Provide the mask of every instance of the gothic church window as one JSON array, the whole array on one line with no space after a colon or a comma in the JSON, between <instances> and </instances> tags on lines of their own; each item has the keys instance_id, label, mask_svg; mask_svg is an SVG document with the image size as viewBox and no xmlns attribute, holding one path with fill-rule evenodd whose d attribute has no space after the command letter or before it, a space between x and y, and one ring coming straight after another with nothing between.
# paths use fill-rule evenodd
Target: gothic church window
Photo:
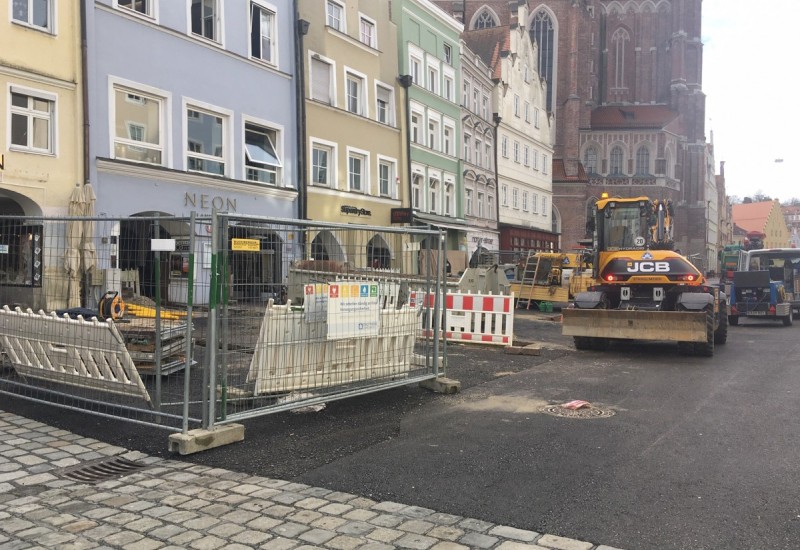
<instances>
[{"instance_id":1,"label":"gothic church window","mask_svg":"<svg viewBox=\"0 0 800 550\"><path fill-rule=\"evenodd\" d=\"M610 156L610 167L609 174L613 176L615 175L618 176L623 174L622 170L623 160L623 149L619 146L615 146L612 150Z\"/></svg>"},{"instance_id":2,"label":"gothic church window","mask_svg":"<svg viewBox=\"0 0 800 550\"><path fill-rule=\"evenodd\" d=\"M584 157L584 165L585 171L589 174L597 174L597 151L593 146L585 150Z\"/></svg>"},{"instance_id":3,"label":"gothic church window","mask_svg":"<svg viewBox=\"0 0 800 550\"><path fill-rule=\"evenodd\" d=\"M475 22L475 29L483 29L496 27L497 23L494 18L492 14L488 9L485 9L479 13Z\"/></svg>"},{"instance_id":4,"label":"gothic church window","mask_svg":"<svg viewBox=\"0 0 800 550\"><path fill-rule=\"evenodd\" d=\"M626 30L619 28L612 36L612 51L614 67L614 88L626 88L625 81L625 54L627 46L630 40L630 36Z\"/></svg>"},{"instance_id":5,"label":"gothic church window","mask_svg":"<svg viewBox=\"0 0 800 550\"><path fill-rule=\"evenodd\" d=\"M555 33L553 21L547 11L541 10L535 14L532 23L531 37L538 45L538 61L539 75L546 80L547 88L547 95L546 106L549 111L553 111L553 96L554 74L555 52Z\"/></svg>"},{"instance_id":6,"label":"gothic church window","mask_svg":"<svg viewBox=\"0 0 800 550\"><path fill-rule=\"evenodd\" d=\"M650 156L649 151L646 146L642 146L637 150L636 159L636 175L646 175L650 173Z\"/></svg>"}]
</instances>

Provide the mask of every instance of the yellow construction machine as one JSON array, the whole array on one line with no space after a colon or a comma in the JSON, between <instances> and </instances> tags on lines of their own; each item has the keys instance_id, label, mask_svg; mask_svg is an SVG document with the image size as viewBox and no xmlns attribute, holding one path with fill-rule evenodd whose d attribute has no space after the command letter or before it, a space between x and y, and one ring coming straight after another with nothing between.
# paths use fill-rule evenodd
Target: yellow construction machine
<instances>
[{"instance_id":1,"label":"yellow construction machine","mask_svg":"<svg viewBox=\"0 0 800 550\"><path fill-rule=\"evenodd\" d=\"M677 342L680 353L713 356L715 344L724 344L727 338L728 318L724 292L708 283L701 272L687 259L675 251L672 232L673 208L671 201L651 200L647 197L625 198L609 198L605 193L595 206L588 224L593 234L593 283L587 291L579 293L570 307L562 310L563 320L562 333L573 337L578 350L604 350L612 340L660 340Z\"/></svg>"},{"instance_id":2,"label":"yellow construction machine","mask_svg":"<svg viewBox=\"0 0 800 550\"><path fill-rule=\"evenodd\" d=\"M509 285L519 305L525 305L526 309L536 308L542 310L544 304L554 304L560 307L566 307L579 292L585 291L593 281L589 251L569 252L544 252L530 251L517 270L521 274Z\"/></svg>"}]
</instances>

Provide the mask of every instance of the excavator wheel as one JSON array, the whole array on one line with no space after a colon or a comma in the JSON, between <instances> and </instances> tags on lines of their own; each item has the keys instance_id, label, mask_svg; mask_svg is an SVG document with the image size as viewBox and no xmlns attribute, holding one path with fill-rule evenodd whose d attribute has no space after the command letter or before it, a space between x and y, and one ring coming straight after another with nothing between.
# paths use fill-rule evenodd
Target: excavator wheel
<instances>
[{"instance_id":1,"label":"excavator wheel","mask_svg":"<svg viewBox=\"0 0 800 550\"><path fill-rule=\"evenodd\" d=\"M694 351L696 355L710 357L714 354L715 335L714 328L714 314L712 306L708 306L705 311L706 313L706 343L694 343Z\"/></svg>"},{"instance_id":2,"label":"excavator wheel","mask_svg":"<svg viewBox=\"0 0 800 550\"><path fill-rule=\"evenodd\" d=\"M721 302L719 308L719 324L714 333L714 344L725 344L727 340L728 326L727 303Z\"/></svg>"}]
</instances>

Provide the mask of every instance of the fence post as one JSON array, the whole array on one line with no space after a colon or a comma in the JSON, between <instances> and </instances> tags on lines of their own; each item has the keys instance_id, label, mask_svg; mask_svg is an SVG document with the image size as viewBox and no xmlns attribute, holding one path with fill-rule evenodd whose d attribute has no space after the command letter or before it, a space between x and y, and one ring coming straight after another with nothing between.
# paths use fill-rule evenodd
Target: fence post
<instances>
[{"instance_id":1,"label":"fence post","mask_svg":"<svg viewBox=\"0 0 800 550\"><path fill-rule=\"evenodd\" d=\"M217 328L219 288L219 261L218 257L219 249L219 218L215 208L212 212L211 257L211 278L209 296L209 310L206 352L208 356L208 377L209 381L208 390L208 416L206 429L210 429L214 426L215 420L216 390L216 357L218 345L217 340Z\"/></svg>"},{"instance_id":2,"label":"fence post","mask_svg":"<svg viewBox=\"0 0 800 550\"><path fill-rule=\"evenodd\" d=\"M190 215L189 230L189 262L187 288L186 343L185 353L184 382L183 420L182 429L184 434L188 432L190 381L192 357L193 311L193 299L195 248L195 234L196 212L192 211Z\"/></svg>"},{"instance_id":3,"label":"fence post","mask_svg":"<svg viewBox=\"0 0 800 550\"><path fill-rule=\"evenodd\" d=\"M155 250L155 317L154 321L155 325L155 335L154 364L156 393L154 406L156 411L161 412L162 392L161 367L162 353L161 330L161 251ZM157 213L154 222L154 239L160 239L160 225ZM157 424L161 422L161 416L157 414L156 419Z\"/></svg>"}]
</instances>

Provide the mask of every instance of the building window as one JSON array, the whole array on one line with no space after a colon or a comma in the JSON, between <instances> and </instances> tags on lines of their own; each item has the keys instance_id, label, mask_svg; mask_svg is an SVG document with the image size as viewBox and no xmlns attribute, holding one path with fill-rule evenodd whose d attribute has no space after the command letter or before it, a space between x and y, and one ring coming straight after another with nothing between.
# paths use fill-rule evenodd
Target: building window
<instances>
[{"instance_id":1,"label":"building window","mask_svg":"<svg viewBox=\"0 0 800 550\"><path fill-rule=\"evenodd\" d=\"M346 73L346 107L349 112L360 115L364 115L363 100L364 81L362 78L351 73Z\"/></svg>"},{"instance_id":2,"label":"building window","mask_svg":"<svg viewBox=\"0 0 800 550\"><path fill-rule=\"evenodd\" d=\"M547 197L543 195L542 200L542 215L546 218L548 214L547 205Z\"/></svg>"},{"instance_id":3,"label":"building window","mask_svg":"<svg viewBox=\"0 0 800 550\"><path fill-rule=\"evenodd\" d=\"M485 93L482 96L482 115L484 119L488 120L488 97Z\"/></svg>"},{"instance_id":4,"label":"building window","mask_svg":"<svg viewBox=\"0 0 800 550\"><path fill-rule=\"evenodd\" d=\"M484 194L482 193L478 193L477 196L477 207L478 211L477 213L478 217L482 218L486 217L484 215Z\"/></svg>"},{"instance_id":5,"label":"building window","mask_svg":"<svg viewBox=\"0 0 800 550\"><path fill-rule=\"evenodd\" d=\"M422 137L421 127L422 115L419 113L412 112L411 117L411 140L413 143L422 144Z\"/></svg>"},{"instance_id":6,"label":"building window","mask_svg":"<svg viewBox=\"0 0 800 550\"><path fill-rule=\"evenodd\" d=\"M312 184L331 187L332 166L333 152L332 148L317 144L312 144Z\"/></svg>"},{"instance_id":7,"label":"building window","mask_svg":"<svg viewBox=\"0 0 800 550\"><path fill-rule=\"evenodd\" d=\"M613 35L611 39L612 43L612 52L614 67L614 88L626 88L625 79L625 54L627 45L630 41L630 37L626 30L619 28Z\"/></svg>"},{"instance_id":8,"label":"building window","mask_svg":"<svg viewBox=\"0 0 800 550\"><path fill-rule=\"evenodd\" d=\"M434 213L439 213L439 207L438 203L439 197L439 182L438 178L434 177L429 177L429 212Z\"/></svg>"},{"instance_id":9,"label":"building window","mask_svg":"<svg viewBox=\"0 0 800 550\"><path fill-rule=\"evenodd\" d=\"M532 154L532 167L535 171L539 169L539 152L535 149L533 149Z\"/></svg>"},{"instance_id":10,"label":"building window","mask_svg":"<svg viewBox=\"0 0 800 550\"><path fill-rule=\"evenodd\" d=\"M463 82L462 103L465 108L469 108L470 92L471 87L469 81L465 80Z\"/></svg>"},{"instance_id":11,"label":"building window","mask_svg":"<svg viewBox=\"0 0 800 550\"><path fill-rule=\"evenodd\" d=\"M523 191L522 196L522 210L526 212L528 211L528 193L527 191Z\"/></svg>"},{"instance_id":12,"label":"building window","mask_svg":"<svg viewBox=\"0 0 800 550\"><path fill-rule=\"evenodd\" d=\"M115 87L114 92L114 118L115 122L114 145L114 158L157 165L162 165L164 158L163 103L163 99L143 94L141 92Z\"/></svg>"},{"instance_id":13,"label":"building window","mask_svg":"<svg viewBox=\"0 0 800 550\"><path fill-rule=\"evenodd\" d=\"M597 151L594 147L590 147L585 150L584 156L584 161L585 169L588 174L597 174Z\"/></svg>"},{"instance_id":14,"label":"building window","mask_svg":"<svg viewBox=\"0 0 800 550\"><path fill-rule=\"evenodd\" d=\"M478 166L482 166L482 153L483 145L482 141L481 141L476 138L475 143L475 164Z\"/></svg>"},{"instance_id":15,"label":"building window","mask_svg":"<svg viewBox=\"0 0 800 550\"><path fill-rule=\"evenodd\" d=\"M512 191L512 207L515 209L519 209L519 191L517 188L513 188Z\"/></svg>"},{"instance_id":16,"label":"building window","mask_svg":"<svg viewBox=\"0 0 800 550\"><path fill-rule=\"evenodd\" d=\"M532 193L532 211L534 214L538 214L538 194L534 193L533 195Z\"/></svg>"},{"instance_id":17,"label":"building window","mask_svg":"<svg viewBox=\"0 0 800 550\"><path fill-rule=\"evenodd\" d=\"M12 9L12 17L14 21L40 29L51 33L54 31L53 24L53 5L52 0L13 0Z\"/></svg>"},{"instance_id":18,"label":"building window","mask_svg":"<svg viewBox=\"0 0 800 550\"><path fill-rule=\"evenodd\" d=\"M531 33L538 46L538 61L537 66L540 77L546 81L547 89L546 107L549 111L553 111L553 99L555 52L556 41L555 38L555 28L550 16L546 10L540 9L533 17Z\"/></svg>"},{"instance_id":19,"label":"building window","mask_svg":"<svg viewBox=\"0 0 800 550\"><path fill-rule=\"evenodd\" d=\"M480 89L476 86L474 86L472 94L473 98L472 105L472 111L477 114L481 112L479 111L480 101Z\"/></svg>"},{"instance_id":20,"label":"building window","mask_svg":"<svg viewBox=\"0 0 800 550\"><path fill-rule=\"evenodd\" d=\"M519 163L520 161L520 144L519 142L515 140L513 146L513 158L514 162Z\"/></svg>"},{"instance_id":21,"label":"building window","mask_svg":"<svg viewBox=\"0 0 800 550\"><path fill-rule=\"evenodd\" d=\"M445 182L445 215L450 216L455 215L454 200L454 185L450 182Z\"/></svg>"},{"instance_id":22,"label":"building window","mask_svg":"<svg viewBox=\"0 0 800 550\"><path fill-rule=\"evenodd\" d=\"M523 149L523 162L524 166L528 167L530 164L530 149L528 145L525 145Z\"/></svg>"},{"instance_id":23,"label":"building window","mask_svg":"<svg viewBox=\"0 0 800 550\"><path fill-rule=\"evenodd\" d=\"M520 115L520 96L515 94L513 98L513 108L514 116L518 117L519 119Z\"/></svg>"},{"instance_id":24,"label":"building window","mask_svg":"<svg viewBox=\"0 0 800 550\"><path fill-rule=\"evenodd\" d=\"M360 34L360 39L362 43L372 48L376 48L376 29L375 22L361 15L359 28Z\"/></svg>"},{"instance_id":25,"label":"building window","mask_svg":"<svg viewBox=\"0 0 800 550\"><path fill-rule=\"evenodd\" d=\"M501 153L504 158L508 158L509 157L508 146L508 140L507 136L503 136L501 142Z\"/></svg>"},{"instance_id":26,"label":"building window","mask_svg":"<svg viewBox=\"0 0 800 550\"><path fill-rule=\"evenodd\" d=\"M394 125L394 111L393 96L394 92L392 89L378 85L376 88L376 115L379 122L389 125Z\"/></svg>"},{"instance_id":27,"label":"building window","mask_svg":"<svg viewBox=\"0 0 800 550\"><path fill-rule=\"evenodd\" d=\"M245 180L270 185L277 185L280 178L278 177L279 171L282 166L276 146L278 142L278 131L252 123L245 123Z\"/></svg>"},{"instance_id":28,"label":"building window","mask_svg":"<svg viewBox=\"0 0 800 550\"><path fill-rule=\"evenodd\" d=\"M395 163L387 160L380 160L378 166L379 192L381 197L394 197L395 170Z\"/></svg>"},{"instance_id":29,"label":"building window","mask_svg":"<svg viewBox=\"0 0 800 550\"><path fill-rule=\"evenodd\" d=\"M470 189L465 189L465 215L472 215L473 211L473 191Z\"/></svg>"},{"instance_id":30,"label":"building window","mask_svg":"<svg viewBox=\"0 0 800 550\"><path fill-rule=\"evenodd\" d=\"M326 21L327 25L341 32L345 32L345 28L344 9L342 5L332 0L328 0L327 3L326 13L327 17Z\"/></svg>"},{"instance_id":31,"label":"building window","mask_svg":"<svg viewBox=\"0 0 800 550\"><path fill-rule=\"evenodd\" d=\"M474 29L484 29L496 27L497 23L494 18L492 14L488 9L484 9L483 11L479 13L475 21Z\"/></svg>"},{"instance_id":32,"label":"building window","mask_svg":"<svg viewBox=\"0 0 800 550\"><path fill-rule=\"evenodd\" d=\"M463 136L463 157L464 161L470 163L472 162L471 153L472 146L471 143L472 142L471 135L465 133Z\"/></svg>"},{"instance_id":33,"label":"building window","mask_svg":"<svg viewBox=\"0 0 800 550\"><path fill-rule=\"evenodd\" d=\"M444 78L444 86L443 95L445 99L452 102L454 99L453 95L454 91L454 81L451 76L445 75Z\"/></svg>"},{"instance_id":34,"label":"building window","mask_svg":"<svg viewBox=\"0 0 800 550\"><path fill-rule=\"evenodd\" d=\"M487 207L486 218L493 220L495 218L494 214L495 210L494 205L494 197L492 194L488 194L487 199Z\"/></svg>"},{"instance_id":35,"label":"building window","mask_svg":"<svg viewBox=\"0 0 800 550\"><path fill-rule=\"evenodd\" d=\"M437 68L432 66L428 66L427 86L429 91L438 95L439 91L439 72Z\"/></svg>"},{"instance_id":36,"label":"building window","mask_svg":"<svg viewBox=\"0 0 800 550\"><path fill-rule=\"evenodd\" d=\"M18 92L12 86L11 95L11 144L13 148L32 152L51 153L55 152L54 143L54 126L55 100L42 96L34 95L29 92L24 93Z\"/></svg>"},{"instance_id":37,"label":"building window","mask_svg":"<svg viewBox=\"0 0 800 550\"><path fill-rule=\"evenodd\" d=\"M422 77L421 72L422 64L422 60L414 56L410 56L409 63L410 73L412 77L413 83L417 85L421 85L421 79Z\"/></svg>"},{"instance_id":38,"label":"building window","mask_svg":"<svg viewBox=\"0 0 800 550\"><path fill-rule=\"evenodd\" d=\"M275 64L276 56L274 55L275 41L275 14L271 11L255 3L251 3L251 56L271 64Z\"/></svg>"},{"instance_id":39,"label":"building window","mask_svg":"<svg viewBox=\"0 0 800 550\"><path fill-rule=\"evenodd\" d=\"M452 65L452 48L449 44L445 43L443 45L444 60L448 65Z\"/></svg>"},{"instance_id":40,"label":"building window","mask_svg":"<svg viewBox=\"0 0 800 550\"><path fill-rule=\"evenodd\" d=\"M429 120L428 123L428 146L432 149L439 151L440 149L440 135L439 122L436 120Z\"/></svg>"},{"instance_id":41,"label":"building window","mask_svg":"<svg viewBox=\"0 0 800 550\"><path fill-rule=\"evenodd\" d=\"M443 151L446 155L453 156L454 152L454 143L453 139L454 133L454 129L452 126L444 125L444 131L443 129L444 137L444 146Z\"/></svg>"},{"instance_id":42,"label":"building window","mask_svg":"<svg viewBox=\"0 0 800 550\"><path fill-rule=\"evenodd\" d=\"M637 150L636 159L636 175L648 175L650 172L650 159L649 150L646 146L642 146ZM713 168L712 171L713 174Z\"/></svg>"},{"instance_id":43,"label":"building window","mask_svg":"<svg viewBox=\"0 0 800 550\"><path fill-rule=\"evenodd\" d=\"M610 156L610 175L622 175L623 153L623 149L619 146L615 146L612 150Z\"/></svg>"},{"instance_id":44,"label":"building window","mask_svg":"<svg viewBox=\"0 0 800 550\"><path fill-rule=\"evenodd\" d=\"M492 156L492 144L488 142L485 146L485 155L486 163L485 168L489 170L493 169Z\"/></svg>"},{"instance_id":45,"label":"building window","mask_svg":"<svg viewBox=\"0 0 800 550\"><path fill-rule=\"evenodd\" d=\"M524 104L524 118L525 122L530 122L530 104L526 101Z\"/></svg>"},{"instance_id":46,"label":"building window","mask_svg":"<svg viewBox=\"0 0 800 550\"><path fill-rule=\"evenodd\" d=\"M501 201L502 206L507 207L508 205L508 188L507 184L503 184L501 188Z\"/></svg>"},{"instance_id":47,"label":"building window","mask_svg":"<svg viewBox=\"0 0 800 550\"><path fill-rule=\"evenodd\" d=\"M421 209L422 195L422 186L423 176L419 174L414 174L412 177L412 207L416 209Z\"/></svg>"},{"instance_id":48,"label":"building window","mask_svg":"<svg viewBox=\"0 0 800 550\"><path fill-rule=\"evenodd\" d=\"M153 17L153 0L117 0L116 4L118 7L130 10L139 14L144 15L149 17Z\"/></svg>"},{"instance_id":49,"label":"building window","mask_svg":"<svg viewBox=\"0 0 800 550\"><path fill-rule=\"evenodd\" d=\"M549 169L548 166L549 161L548 160L548 156L546 155L542 155L542 173L546 175L547 174Z\"/></svg>"},{"instance_id":50,"label":"building window","mask_svg":"<svg viewBox=\"0 0 800 550\"><path fill-rule=\"evenodd\" d=\"M368 174L367 160L366 156L361 154L351 153L348 156L348 175L349 191L366 192L367 190L367 172Z\"/></svg>"},{"instance_id":51,"label":"building window","mask_svg":"<svg viewBox=\"0 0 800 550\"><path fill-rule=\"evenodd\" d=\"M210 40L219 42L219 27L220 7L217 0L192 0L191 11L191 27L192 33Z\"/></svg>"},{"instance_id":52,"label":"building window","mask_svg":"<svg viewBox=\"0 0 800 550\"><path fill-rule=\"evenodd\" d=\"M216 113L201 111L190 106L186 111L187 141L187 170L221 176L226 175L226 157L227 153L224 142L226 119L222 116Z\"/></svg>"},{"instance_id":53,"label":"building window","mask_svg":"<svg viewBox=\"0 0 800 550\"><path fill-rule=\"evenodd\" d=\"M311 95L312 99L317 100L330 105L332 102L331 85L332 65L324 60L313 58L311 60Z\"/></svg>"},{"instance_id":54,"label":"building window","mask_svg":"<svg viewBox=\"0 0 800 550\"><path fill-rule=\"evenodd\" d=\"M539 114L540 110L538 108L534 108L534 126L537 128L539 128Z\"/></svg>"}]
</instances>

